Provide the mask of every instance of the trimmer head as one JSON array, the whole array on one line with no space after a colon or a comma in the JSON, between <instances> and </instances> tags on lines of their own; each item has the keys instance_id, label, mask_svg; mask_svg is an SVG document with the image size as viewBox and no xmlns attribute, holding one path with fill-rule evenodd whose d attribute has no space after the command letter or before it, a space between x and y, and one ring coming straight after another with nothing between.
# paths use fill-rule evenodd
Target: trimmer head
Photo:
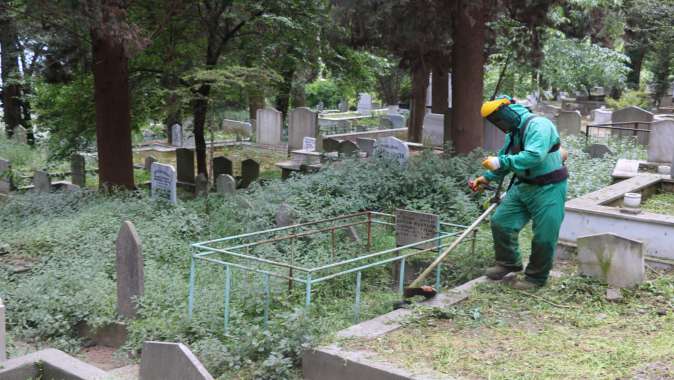
<instances>
[{"instance_id":1,"label":"trimmer head","mask_svg":"<svg viewBox=\"0 0 674 380\"><path fill-rule=\"evenodd\" d=\"M428 299L433 297L437 294L437 290L431 286L425 285L424 286L412 288L404 288L404 298L408 298L416 296L422 296Z\"/></svg>"}]
</instances>

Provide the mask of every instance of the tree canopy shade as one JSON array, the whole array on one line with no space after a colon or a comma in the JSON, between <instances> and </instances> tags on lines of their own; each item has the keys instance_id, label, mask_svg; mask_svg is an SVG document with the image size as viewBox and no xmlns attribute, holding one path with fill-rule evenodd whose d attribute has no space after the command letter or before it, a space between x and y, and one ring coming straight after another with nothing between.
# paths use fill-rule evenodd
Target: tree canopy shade
<instances>
[{"instance_id":1,"label":"tree canopy shade","mask_svg":"<svg viewBox=\"0 0 674 380\"><path fill-rule=\"evenodd\" d=\"M619 87L624 84L629 69L627 65L629 59L624 55L613 50L593 44L588 40L579 40L564 37L560 33L556 33L548 39L544 52L545 57L542 70L542 74L551 86L568 91L574 91L581 88L590 93L593 86L602 86L606 88Z\"/></svg>"}]
</instances>

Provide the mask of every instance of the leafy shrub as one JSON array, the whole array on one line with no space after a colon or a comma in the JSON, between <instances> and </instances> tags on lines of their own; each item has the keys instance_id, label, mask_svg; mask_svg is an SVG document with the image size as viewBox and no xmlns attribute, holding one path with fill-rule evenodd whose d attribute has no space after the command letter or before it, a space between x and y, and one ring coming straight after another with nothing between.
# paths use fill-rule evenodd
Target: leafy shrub
<instances>
[{"instance_id":1,"label":"leafy shrub","mask_svg":"<svg viewBox=\"0 0 674 380\"><path fill-rule=\"evenodd\" d=\"M606 102L609 107L618 110L630 106L637 106L647 110L651 108L652 104L652 99L645 91L640 89L641 90L629 90L625 91L619 99L613 99L609 97L606 98Z\"/></svg>"},{"instance_id":2,"label":"leafy shrub","mask_svg":"<svg viewBox=\"0 0 674 380\"><path fill-rule=\"evenodd\" d=\"M308 84L305 87L306 96L308 104L315 107L317 105L322 101L326 108L337 108L338 104L341 100L340 95L341 94L336 84L331 79L320 79Z\"/></svg>"}]
</instances>

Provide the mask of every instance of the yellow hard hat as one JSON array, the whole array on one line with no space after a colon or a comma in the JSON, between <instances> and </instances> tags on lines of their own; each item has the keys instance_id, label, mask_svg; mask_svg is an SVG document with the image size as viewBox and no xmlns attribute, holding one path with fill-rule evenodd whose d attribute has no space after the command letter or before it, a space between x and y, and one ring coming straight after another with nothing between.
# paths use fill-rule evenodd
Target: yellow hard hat
<instances>
[{"instance_id":1,"label":"yellow hard hat","mask_svg":"<svg viewBox=\"0 0 674 380\"><path fill-rule=\"evenodd\" d=\"M483 104L481 108L481 115L484 119L504 105L510 105L511 101L506 98L501 98L494 100L488 101Z\"/></svg>"}]
</instances>

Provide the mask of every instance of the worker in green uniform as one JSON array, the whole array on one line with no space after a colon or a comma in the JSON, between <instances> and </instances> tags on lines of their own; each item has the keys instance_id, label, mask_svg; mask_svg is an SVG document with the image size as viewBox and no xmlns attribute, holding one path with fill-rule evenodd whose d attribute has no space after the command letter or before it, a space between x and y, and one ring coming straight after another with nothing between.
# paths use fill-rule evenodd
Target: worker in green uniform
<instances>
[{"instance_id":1,"label":"worker in green uniform","mask_svg":"<svg viewBox=\"0 0 674 380\"><path fill-rule=\"evenodd\" d=\"M564 216L564 205L566 196L568 171L565 166L566 152L560 148L560 138L555 126L549 119L532 114L528 109L508 97L503 96L484 103L481 109L481 115L507 134L504 147L498 152L498 156L487 157L481 165L488 171L470 183L474 192L493 181L500 181L511 172L515 173L514 183L507 192L491 219L491 224L495 253L495 266L488 268L485 275L494 280L500 280L510 273L522 271L523 267L518 241L518 234L529 221L533 219L533 237L530 257L523 279L519 278L511 285L515 288L524 290L537 288L545 284L553 265L553 260L561 224Z\"/></svg>"}]
</instances>

